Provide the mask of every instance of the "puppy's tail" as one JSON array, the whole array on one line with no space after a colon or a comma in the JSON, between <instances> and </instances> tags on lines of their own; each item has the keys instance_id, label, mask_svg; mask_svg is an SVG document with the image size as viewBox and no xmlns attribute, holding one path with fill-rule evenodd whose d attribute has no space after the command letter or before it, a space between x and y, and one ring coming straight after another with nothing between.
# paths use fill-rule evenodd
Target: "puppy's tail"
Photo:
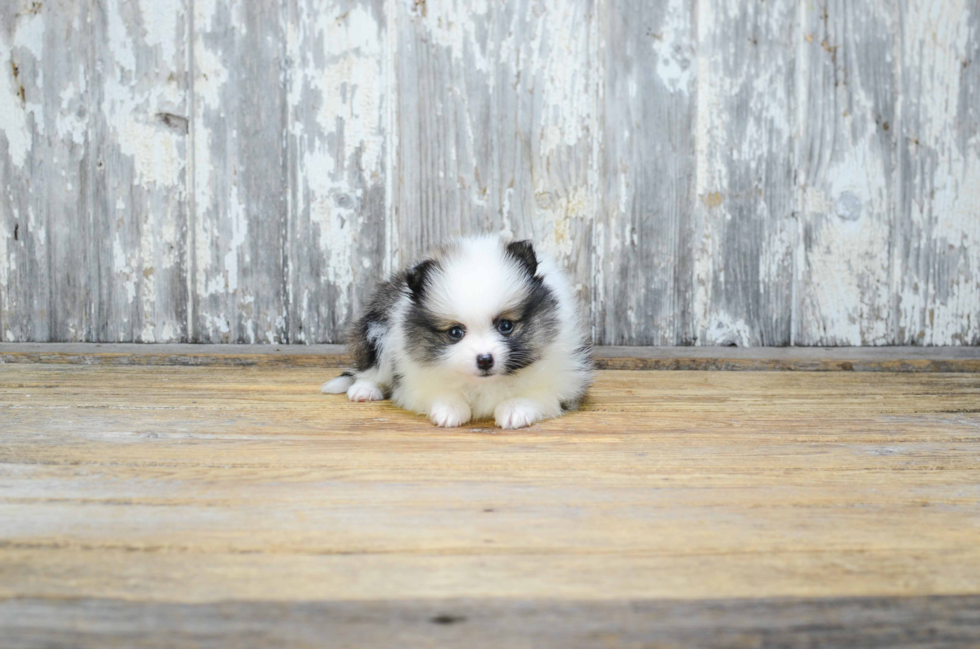
<instances>
[{"instance_id":1,"label":"puppy's tail","mask_svg":"<svg viewBox=\"0 0 980 649\"><path fill-rule=\"evenodd\" d=\"M354 373L348 370L344 372L339 376L331 380L324 383L321 387L321 393L328 394L337 394L346 393L355 380Z\"/></svg>"}]
</instances>

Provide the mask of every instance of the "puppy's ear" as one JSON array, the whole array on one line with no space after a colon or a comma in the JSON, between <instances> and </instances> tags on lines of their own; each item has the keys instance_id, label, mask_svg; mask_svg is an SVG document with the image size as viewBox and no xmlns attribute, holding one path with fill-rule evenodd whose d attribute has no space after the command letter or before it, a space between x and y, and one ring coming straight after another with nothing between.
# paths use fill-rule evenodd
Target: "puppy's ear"
<instances>
[{"instance_id":1,"label":"puppy's ear","mask_svg":"<svg viewBox=\"0 0 980 649\"><path fill-rule=\"evenodd\" d=\"M415 301L421 300L424 296L428 281L429 275L436 266L435 260L427 259L417 264L407 272L406 280L409 288Z\"/></svg>"},{"instance_id":2,"label":"puppy's ear","mask_svg":"<svg viewBox=\"0 0 980 649\"><path fill-rule=\"evenodd\" d=\"M531 277L535 275L538 263L536 255L531 240L524 240L511 243L507 245L507 252L511 255L523 266Z\"/></svg>"}]
</instances>

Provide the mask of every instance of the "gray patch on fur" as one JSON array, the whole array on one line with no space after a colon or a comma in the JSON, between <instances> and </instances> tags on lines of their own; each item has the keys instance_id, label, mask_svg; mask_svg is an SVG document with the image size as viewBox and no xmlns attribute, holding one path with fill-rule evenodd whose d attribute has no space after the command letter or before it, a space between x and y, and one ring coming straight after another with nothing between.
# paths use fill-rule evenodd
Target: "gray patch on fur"
<instances>
[{"instance_id":1,"label":"gray patch on fur","mask_svg":"<svg viewBox=\"0 0 980 649\"><path fill-rule=\"evenodd\" d=\"M438 361L446 348L456 342L449 337L448 333L437 328L435 316L423 303L413 302L409 309L404 323L406 339L409 343L408 352L414 360L422 364L431 365Z\"/></svg>"},{"instance_id":2,"label":"gray patch on fur","mask_svg":"<svg viewBox=\"0 0 980 649\"><path fill-rule=\"evenodd\" d=\"M542 350L556 338L560 324L557 311L558 303L556 298L540 279L535 279L528 294L519 307L520 317L516 320L513 333L503 338L508 350L505 373L512 374L528 366L539 359Z\"/></svg>"},{"instance_id":3,"label":"gray patch on fur","mask_svg":"<svg viewBox=\"0 0 980 649\"><path fill-rule=\"evenodd\" d=\"M354 361L355 369L363 372L377 365L380 345L389 325L390 315L398 301L407 292L406 272L402 271L379 285L373 294L366 312L350 329L347 340L348 349Z\"/></svg>"}]
</instances>

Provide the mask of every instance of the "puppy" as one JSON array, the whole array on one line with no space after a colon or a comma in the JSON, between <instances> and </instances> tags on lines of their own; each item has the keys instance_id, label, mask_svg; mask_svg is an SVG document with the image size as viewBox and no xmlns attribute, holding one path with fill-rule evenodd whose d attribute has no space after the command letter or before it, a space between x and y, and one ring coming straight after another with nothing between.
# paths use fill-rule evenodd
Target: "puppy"
<instances>
[{"instance_id":1,"label":"puppy","mask_svg":"<svg viewBox=\"0 0 980 649\"><path fill-rule=\"evenodd\" d=\"M434 255L379 285L364 315L353 327L347 342L356 368L322 385L321 392L334 394L345 392L351 401L374 401L390 396L400 407L425 415L437 426L456 427L473 420L492 417L500 428L520 428L576 408L592 381L591 346L570 285L564 273L547 259L539 258L529 240L507 243L493 235L460 238L439 248Z\"/></svg>"}]
</instances>

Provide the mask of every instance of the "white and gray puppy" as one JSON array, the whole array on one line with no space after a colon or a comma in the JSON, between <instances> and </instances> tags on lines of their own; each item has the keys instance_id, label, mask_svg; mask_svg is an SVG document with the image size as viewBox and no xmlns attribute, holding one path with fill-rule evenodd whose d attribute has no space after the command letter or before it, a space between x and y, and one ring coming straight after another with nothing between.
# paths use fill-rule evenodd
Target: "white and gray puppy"
<instances>
[{"instance_id":1,"label":"white and gray puppy","mask_svg":"<svg viewBox=\"0 0 980 649\"><path fill-rule=\"evenodd\" d=\"M346 393L350 401L374 401L390 396L399 406L425 415L437 426L453 427L492 416L501 428L518 428L559 415L578 406L592 380L591 346L570 285L564 273L549 260L538 256L529 240L506 243L495 235L462 238L442 246L434 255L379 285L363 317L353 326L348 343L356 368L322 385L322 393Z\"/></svg>"}]
</instances>

